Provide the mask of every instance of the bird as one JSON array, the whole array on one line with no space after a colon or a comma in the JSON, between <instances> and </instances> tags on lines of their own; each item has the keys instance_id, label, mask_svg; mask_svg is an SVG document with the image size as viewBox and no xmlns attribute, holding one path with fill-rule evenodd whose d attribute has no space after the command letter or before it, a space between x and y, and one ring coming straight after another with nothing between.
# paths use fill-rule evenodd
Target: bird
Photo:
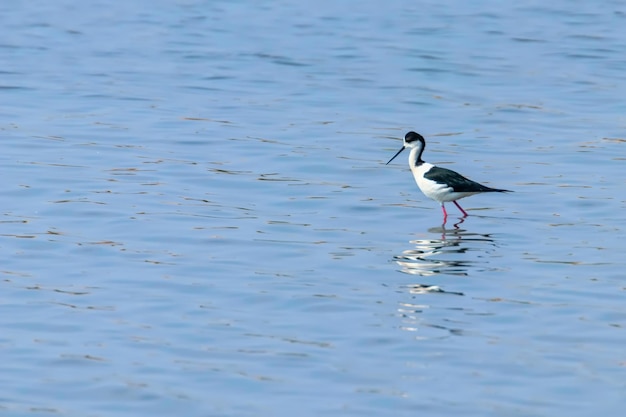
<instances>
[{"instance_id":1,"label":"bird","mask_svg":"<svg viewBox=\"0 0 626 417\"><path fill-rule=\"evenodd\" d=\"M510 190L491 188L471 180L452 170L436 166L421 159L425 148L425 140L423 136L411 130L404 136L403 147L387 162L386 166L392 161L405 149L410 149L408 160L411 171L418 186L424 195L440 203L442 208L445 223L448 214L443 203L452 201L463 214L463 217L467 217L468 213L460 206L457 200L477 194L489 192L511 192Z\"/></svg>"}]
</instances>

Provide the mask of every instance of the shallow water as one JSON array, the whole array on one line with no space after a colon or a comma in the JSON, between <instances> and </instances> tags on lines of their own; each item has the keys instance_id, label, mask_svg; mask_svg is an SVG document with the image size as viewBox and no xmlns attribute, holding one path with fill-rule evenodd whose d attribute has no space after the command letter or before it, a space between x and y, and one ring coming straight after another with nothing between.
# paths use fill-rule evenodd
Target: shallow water
<instances>
[{"instance_id":1,"label":"shallow water","mask_svg":"<svg viewBox=\"0 0 626 417\"><path fill-rule=\"evenodd\" d=\"M0 410L8 415L169 415L184 409L186 415L416 415L484 416L621 415L624 408L624 217L624 68L624 12L619 4L527 3L517 6L398 2L352 6L337 3L167 2L94 3L45 2L0 6L6 34L0 44L3 141L0 244L2 267ZM422 196L410 175L404 154L387 167L406 130L417 130L427 138L426 160L458 171L479 182L516 191L512 194L475 196L461 202L471 216L461 220L452 204L444 227L438 205Z\"/></svg>"}]
</instances>

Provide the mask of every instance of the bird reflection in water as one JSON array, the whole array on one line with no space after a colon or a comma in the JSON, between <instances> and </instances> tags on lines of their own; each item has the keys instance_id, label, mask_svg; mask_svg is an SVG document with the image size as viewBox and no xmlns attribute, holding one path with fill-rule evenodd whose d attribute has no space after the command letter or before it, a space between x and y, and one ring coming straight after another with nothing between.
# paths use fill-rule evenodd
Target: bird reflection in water
<instances>
[{"instance_id":1,"label":"bird reflection in water","mask_svg":"<svg viewBox=\"0 0 626 417\"><path fill-rule=\"evenodd\" d=\"M478 263L475 257L464 256L467 252L476 251L484 252L485 249L482 244L486 243L493 247L495 240L488 234L473 233L459 227L465 219L461 219L452 229L446 229L445 225L431 228L427 232L440 234L442 238L432 239L418 239L410 241L414 248L403 251L401 255L395 256L394 260L400 265L404 273L425 277L429 277L441 274L460 276L467 276L469 268ZM419 288L423 288L423 284L419 284Z\"/></svg>"},{"instance_id":2,"label":"bird reflection in water","mask_svg":"<svg viewBox=\"0 0 626 417\"><path fill-rule=\"evenodd\" d=\"M448 314L444 314L446 320L440 321L430 314L426 317L422 316L423 310L430 310L432 306L423 302L427 299L422 297L427 294L434 294L464 296L463 292L446 289L434 282L437 275L441 275L441 280L448 284L455 281L454 277L466 277L473 271L479 271L485 268L485 253L489 253L495 245L494 239L488 234L473 233L461 228L463 218L450 229L446 229L444 225L428 229L429 233L437 234L441 238L421 239L410 240L412 248L406 250L394 257L395 262L401 267L401 272L416 277L402 287L411 295L412 300L401 302L398 311L404 318L402 328L408 331L416 331L420 328L434 328L447 331L453 334L459 334L463 332L459 325L454 325ZM458 312L463 309L459 304L451 299L447 301L442 300L437 303L437 312L452 310ZM415 302L419 296L421 302ZM474 255L469 252L480 252Z\"/></svg>"}]
</instances>

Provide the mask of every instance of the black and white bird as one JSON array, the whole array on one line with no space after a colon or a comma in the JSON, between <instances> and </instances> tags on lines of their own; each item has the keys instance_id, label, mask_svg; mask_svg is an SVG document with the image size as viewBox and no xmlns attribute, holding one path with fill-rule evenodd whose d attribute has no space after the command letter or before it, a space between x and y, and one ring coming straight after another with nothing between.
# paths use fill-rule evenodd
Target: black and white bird
<instances>
[{"instance_id":1,"label":"black and white bird","mask_svg":"<svg viewBox=\"0 0 626 417\"><path fill-rule=\"evenodd\" d=\"M446 202L453 202L463 214L464 217L468 216L467 212L457 203L459 199L481 193L490 192L511 192L508 190L491 188L478 183L466 178L457 172L444 168L438 167L422 160L422 155L425 148L425 140L422 135L412 131L405 134L403 146L387 163L388 164L400 154L405 149L410 149L410 153L408 159L409 165L417 184L421 191L428 197L440 203L442 208L445 222L447 214L444 204Z\"/></svg>"}]
</instances>

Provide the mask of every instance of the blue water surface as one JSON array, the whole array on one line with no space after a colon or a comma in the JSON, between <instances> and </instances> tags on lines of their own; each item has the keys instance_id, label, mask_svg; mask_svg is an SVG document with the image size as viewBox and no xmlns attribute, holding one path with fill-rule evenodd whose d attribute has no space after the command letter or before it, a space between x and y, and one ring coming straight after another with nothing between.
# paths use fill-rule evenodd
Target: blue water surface
<instances>
[{"instance_id":1,"label":"blue water surface","mask_svg":"<svg viewBox=\"0 0 626 417\"><path fill-rule=\"evenodd\" d=\"M619 2L407 2L180 1L84 2L36 1L1 4L0 77L1 187L0 412L7 415L114 416L160 415L215 416L415 416L621 416L626 405L624 234L626 199L624 195L626 60L626 11ZM438 204L419 193L402 156L385 166L409 129L426 136L425 159L512 194L476 196L460 202L471 216L462 219L452 203L445 226Z\"/></svg>"}]
</instances>

